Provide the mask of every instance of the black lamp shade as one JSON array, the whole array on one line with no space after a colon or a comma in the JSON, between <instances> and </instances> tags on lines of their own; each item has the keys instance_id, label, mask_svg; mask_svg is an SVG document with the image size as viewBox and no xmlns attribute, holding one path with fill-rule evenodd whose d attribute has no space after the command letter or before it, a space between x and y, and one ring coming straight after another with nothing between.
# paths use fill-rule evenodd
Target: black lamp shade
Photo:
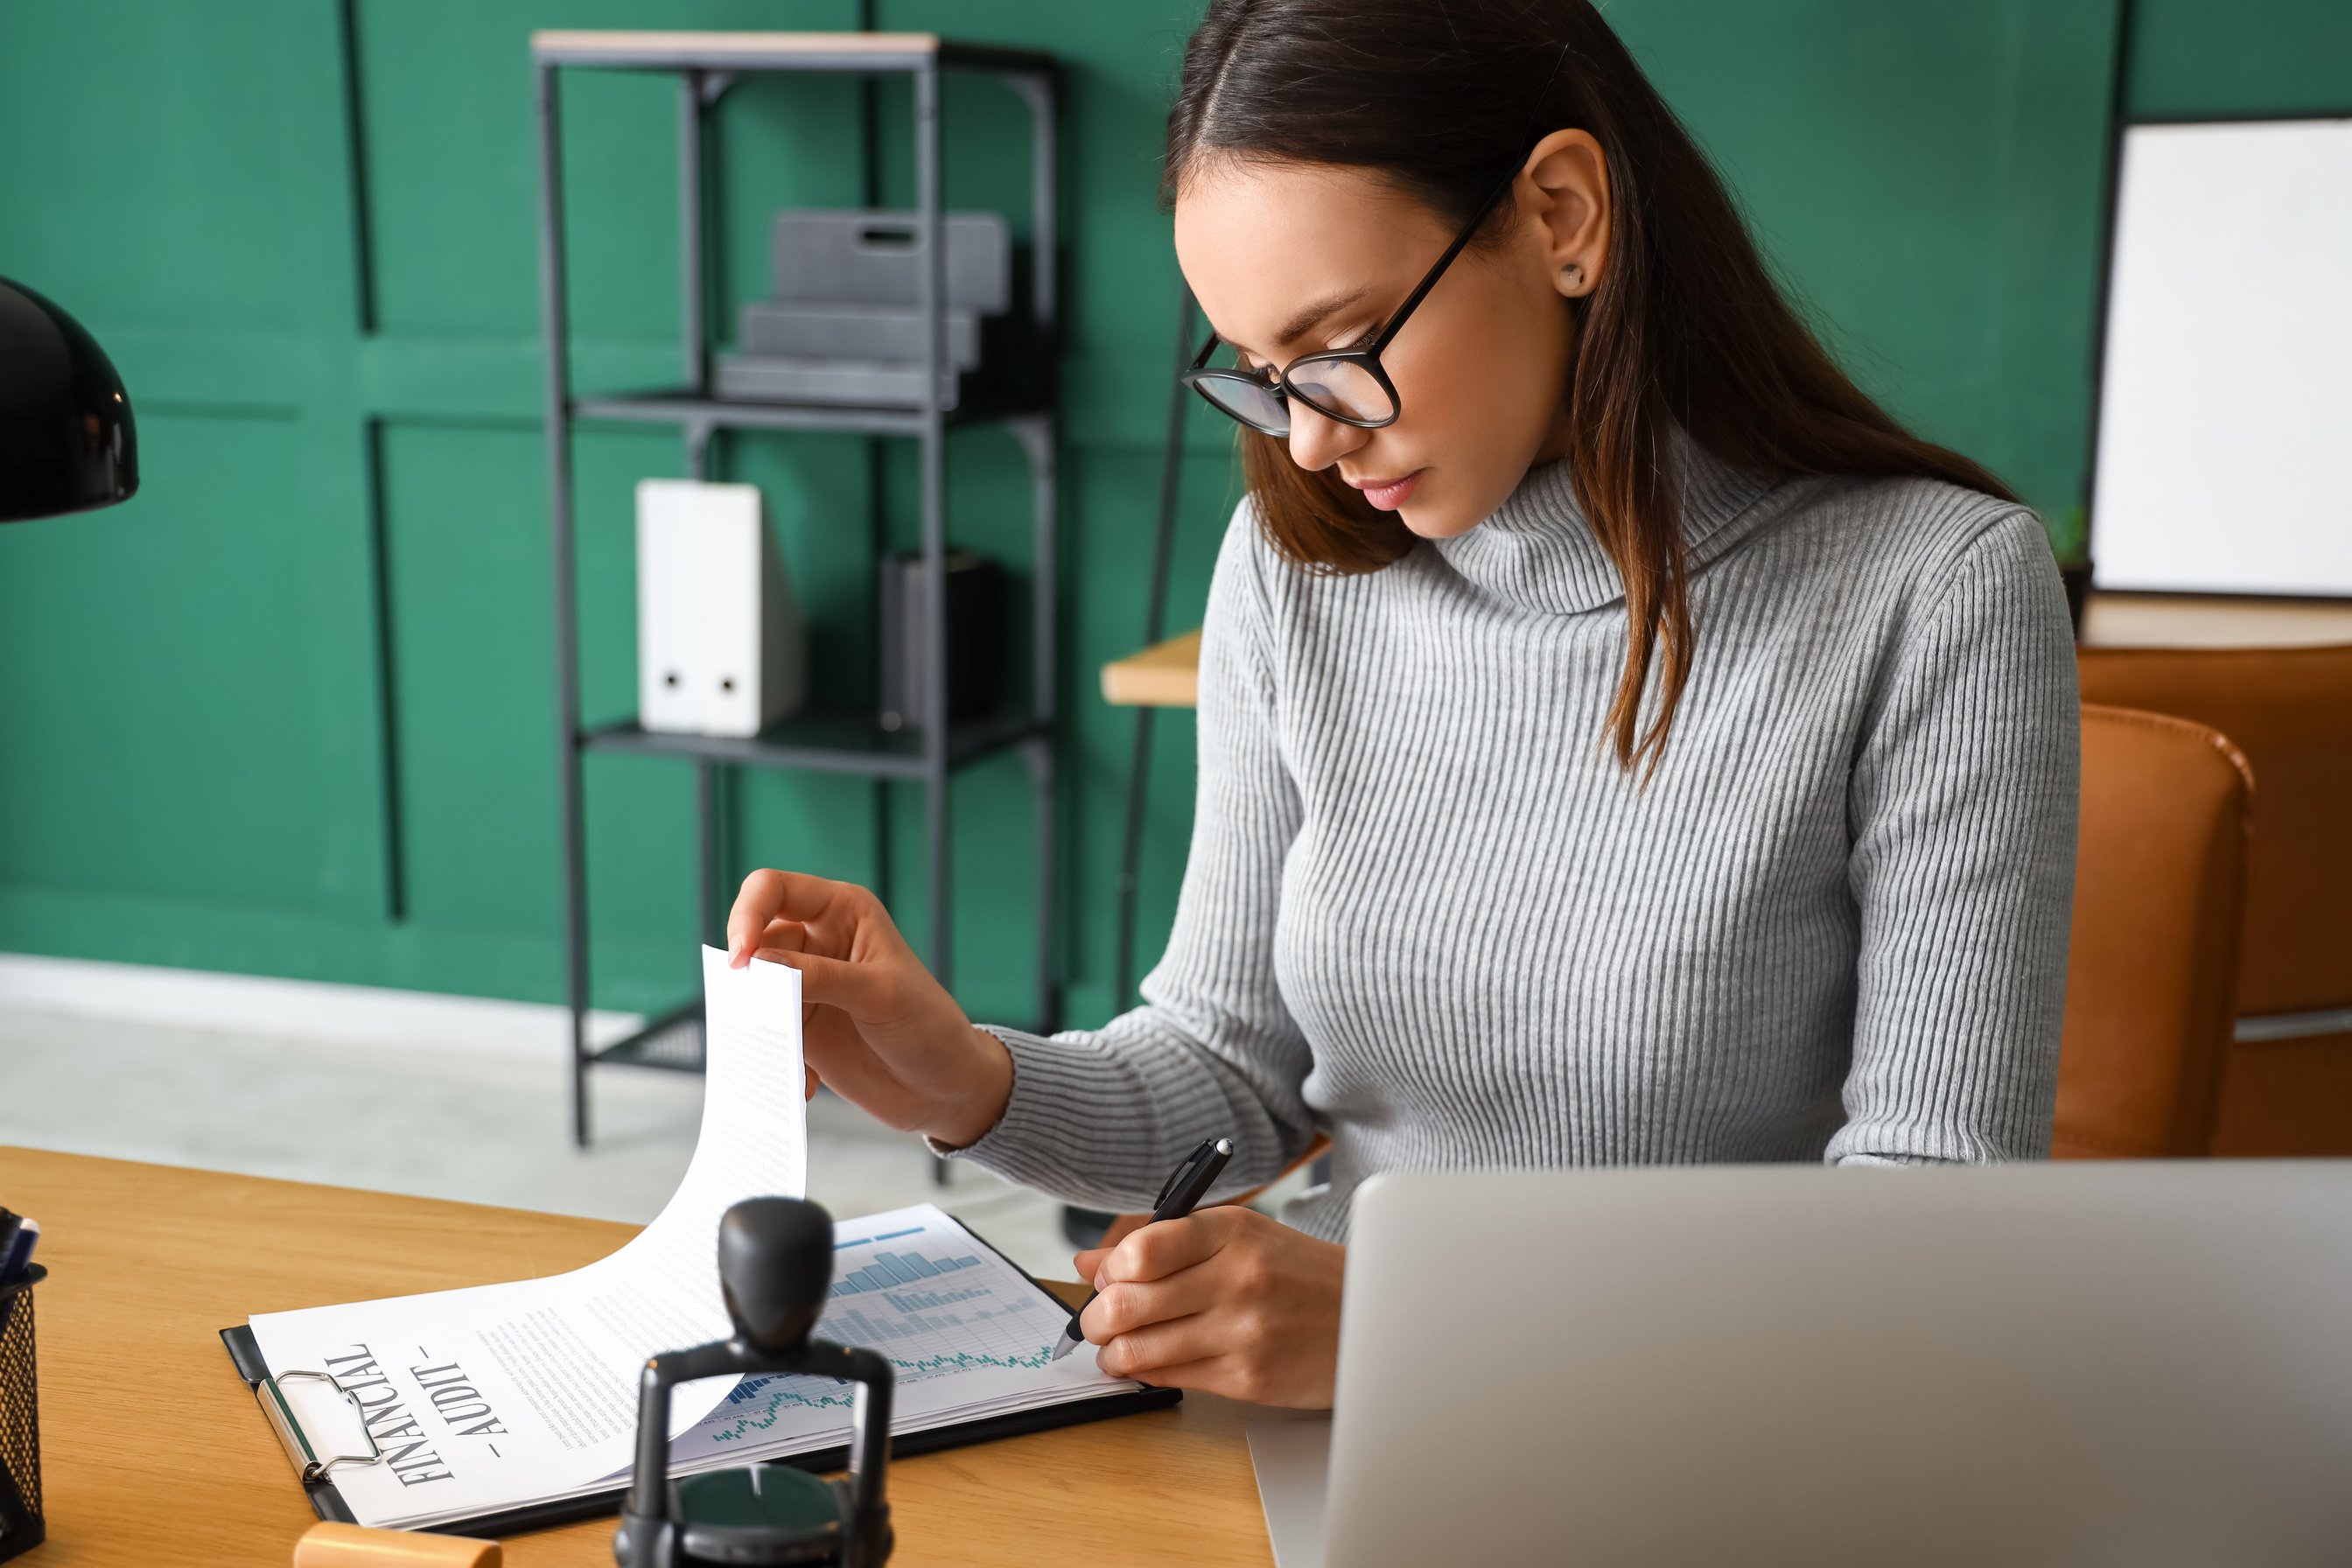
<instances>
[{"instance_id":1,"label":"black lamp shade","mask_svg":"<svg viewBox=\"0 0 2352 1568\"><path fill-rule=\"evenodd\" d=\"M63 310L32 290L0 277L0 523L46 517L108 506L131 497L139 485L132 416L120 377L94 339Z\"/></svg>"}]
</instances>

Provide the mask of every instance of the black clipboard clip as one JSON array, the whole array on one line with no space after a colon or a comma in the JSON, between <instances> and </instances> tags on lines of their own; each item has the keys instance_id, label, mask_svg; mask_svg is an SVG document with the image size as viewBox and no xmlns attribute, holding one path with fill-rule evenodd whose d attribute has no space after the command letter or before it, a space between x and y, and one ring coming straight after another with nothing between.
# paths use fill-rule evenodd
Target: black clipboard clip
<instances>
[{"instance_id":1,"label":"black clipboard clip","mask_svg":"<svg viewBox=\"0 0 2352 1568\"><path fill-rule=\"evenodd\" d=\"M364 1408L353 1392L344 1386L331 1373L318 1371L290 1370L263 1376L253 1385L254 1397L304 1485L324 1481L339 1465L362 1466L380 1463L383 1456L366 1424ZM326 1383L343 1397L360 1416L362 1434L368 1445L368 1453L320 1455L302 1427L279 1385L293 1380L312 1380Z\"/></svg>"}]
</instances>

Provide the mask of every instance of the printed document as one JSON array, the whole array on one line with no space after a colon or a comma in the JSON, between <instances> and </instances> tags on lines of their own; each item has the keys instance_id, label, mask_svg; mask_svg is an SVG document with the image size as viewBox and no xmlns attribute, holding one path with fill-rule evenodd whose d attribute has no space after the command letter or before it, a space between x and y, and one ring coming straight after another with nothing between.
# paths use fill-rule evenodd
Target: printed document
<instances>
[{"instance_id":1,"label":"printed document","mask_svg":"<svg viewBox=\"0 0 2352 1568\"><path fill-rule=\"evenodd\" d=\"M680 1185L652 1224L611 1256L570 1273L492 1285L251 1317L250 1327L269 1369L331 1373L336 1385L302 1378L280 1388L320 1454L381 1452L376 1462L338 1465L331 1477L361 1524L428 1528L530 1503L609 1490L627 1479L637 1417L636 1377L647 1356L724 1339L731 1330L719 1288L715 1248L720 1215L741 1198L804 1193L806 1144L799 972L761 961L733 971L719 950L704 949L707 1091L697 1146ZM818 1335L881 1350L898 1368L893 1431L913 1431L1140 1386L1099 1373L1088 1347L1055 1364L1046 1356L1067 1315L1048 1294L950 1216L927 1205L837 1225L835 1274ZM851 1390L826 1378L709 1379L675 1389L670 1417L674 1472L815 1451L846 1441Z\"/></svg>"}]
</instances>

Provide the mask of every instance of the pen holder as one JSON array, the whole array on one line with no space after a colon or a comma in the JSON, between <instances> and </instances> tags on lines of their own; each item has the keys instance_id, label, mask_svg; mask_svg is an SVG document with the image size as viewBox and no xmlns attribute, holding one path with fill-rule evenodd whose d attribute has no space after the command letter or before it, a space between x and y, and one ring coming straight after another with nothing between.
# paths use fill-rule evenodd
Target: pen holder
<instances>
[{"instance_id":1,"label":"pen holder","mask_svg":"<svg viewBox=\"0 0 2352 1568\"><path fill-rule=\"evenodd\" d=\"M46 1268L31 1264L21 1279L0 1289L0 1562L13 1558L41 1543L45 1537L39 1460L34 1287L46 1278Z\"/></svg>"}]
</instances>

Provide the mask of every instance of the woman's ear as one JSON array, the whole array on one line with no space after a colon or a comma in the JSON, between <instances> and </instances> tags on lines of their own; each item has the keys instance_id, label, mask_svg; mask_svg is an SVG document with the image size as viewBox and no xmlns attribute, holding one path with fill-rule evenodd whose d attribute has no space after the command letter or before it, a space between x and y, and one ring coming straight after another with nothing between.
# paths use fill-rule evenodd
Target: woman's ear
<instances>
[{"instance_id":1,"label":"woman's ear","mask_svg":"<svg viewBox=\"0 0 2352 1568\"><path fill-rule=\"evenodd\" d=\"M1522 169L1537 193L1531 212L1554 287L1564 298L1589 296L1597 287L1607 260L1611 226L1610 195L1605 154L1595 138L1582 130L1560 130L1545 136L1530 153Z\"/></svg>"}]
</instances>

